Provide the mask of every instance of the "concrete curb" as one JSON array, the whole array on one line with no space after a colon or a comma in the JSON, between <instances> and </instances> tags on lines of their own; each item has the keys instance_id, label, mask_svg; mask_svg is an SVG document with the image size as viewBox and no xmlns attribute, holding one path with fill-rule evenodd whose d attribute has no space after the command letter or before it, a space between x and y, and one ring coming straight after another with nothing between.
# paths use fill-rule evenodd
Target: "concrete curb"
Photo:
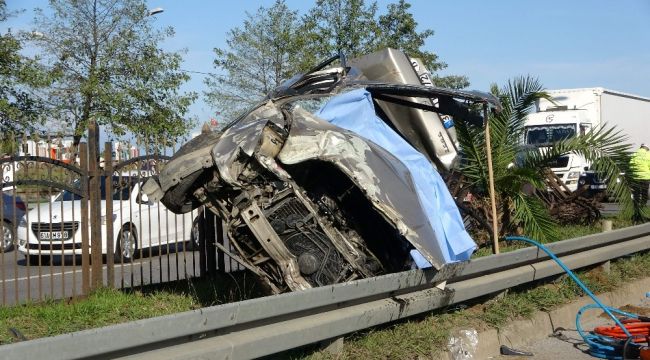
<instances>
[{"instance_id":1,"label":"concrete curb","mask_svg":"<svg viewBox=\"0 0 650 360\"><path fill-rule=\"evenodd\" d=\"M518 320L500 329L492 329L479 333L479 343L476 355L476 360L491 359L500 355L499 350L500 346L504 345L515 348L522 346L551 334L558 328L574 329L576 312L583 306L594 302L588 297L582 297L577 300L549 312L538 312L531 319ZM604 304L614 307L618 307L637 302L644 297L650 288L650 278L645 278L624 285L620 288L612 292L597 294ZM589 311L584 314L583 320L587 321L595 318L600 315L600 311ZM452 359L451 355L447 352L448 359Z\"/></svg>"}]
</instances>

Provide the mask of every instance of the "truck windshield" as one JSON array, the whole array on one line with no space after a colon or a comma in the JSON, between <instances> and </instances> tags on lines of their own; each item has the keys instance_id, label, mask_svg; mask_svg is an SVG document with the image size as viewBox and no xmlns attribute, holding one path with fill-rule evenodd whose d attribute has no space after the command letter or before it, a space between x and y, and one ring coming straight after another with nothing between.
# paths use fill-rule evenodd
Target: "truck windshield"
<instances>
[{"instance_id":1,"label":"truck windshield","mask_svg":"<svg viewBox=\"0 0 650 360\"><path fill-rule=\"evenodd\" d=\"M530 126L526 127L525 135L526 143L532 145L548 144L573 137L576 133L576 124L556 124L554 125L550 125Z\"/></svg>"}]
</instances>

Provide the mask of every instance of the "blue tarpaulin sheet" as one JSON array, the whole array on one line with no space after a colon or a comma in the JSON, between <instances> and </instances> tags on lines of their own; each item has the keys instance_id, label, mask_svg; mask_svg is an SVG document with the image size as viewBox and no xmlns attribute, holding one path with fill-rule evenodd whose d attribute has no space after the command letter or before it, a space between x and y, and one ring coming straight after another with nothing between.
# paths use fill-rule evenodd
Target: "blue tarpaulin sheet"
<instances>
[{"instance_id":1,"label":"blue tarpaulin sheet","mask_svg":"<svg viewBox=\"0 0 650 360\"><path fill-rule=\"evenodd\" d=\"M439 247L446 263L468 260L477 246L466 231L458 209L442 178L432 164L419 152L377 116L375 110L371 95L364 89L359 89L334 97L317 112L317 116L337 126L348 130L382 147L396 157L409 171L415 185L421 208L425 211L430 225L436 234L436 239L420 239L430 247ZM411 254L417 266L423 268L431 266L417 250L413 250Z\"/></svg>"}]
</instances>

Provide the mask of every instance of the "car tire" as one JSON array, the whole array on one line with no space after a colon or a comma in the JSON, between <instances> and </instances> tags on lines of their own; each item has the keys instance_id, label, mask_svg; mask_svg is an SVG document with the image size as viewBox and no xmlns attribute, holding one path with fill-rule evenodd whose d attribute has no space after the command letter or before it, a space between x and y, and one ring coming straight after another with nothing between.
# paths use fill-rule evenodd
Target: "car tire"
<instances>
[{"instance_id":1,"label":"car tire","mask_svg":"<svg viewBox=\"0 0 650 360\"><path fill-rule=\"evenodd\" d=\"M14 227L10 223L6 221L2 221L2 252L5 253L11 251L14 246L15 235L16 236Z\"/></svg>"},{"instance_id":2,"label":"car tire","mask_svg":"<svg viewBox=\"0 0 650 360\"><path fill-rule=\"evenodd\" d=\"M124 225L120 231L116 240L115 252L114 257L115 263L130 263L137 254L138 245L137 242L137 235L135 227L128 225Z\"/></svg>"},{"instance_id":3,"label":"car tire","mask_svg":"<svg viewBox=\"0 0 650 360\"><path fill-rule=\"evenodd\" d=\"M204 229L203 222L200 217L196 217L193 222L190 234L190 239L187 246L187 251L198 251L200 248L200 244L202 240L203 242L204 236Z\"/></svg>"}]
</instances>

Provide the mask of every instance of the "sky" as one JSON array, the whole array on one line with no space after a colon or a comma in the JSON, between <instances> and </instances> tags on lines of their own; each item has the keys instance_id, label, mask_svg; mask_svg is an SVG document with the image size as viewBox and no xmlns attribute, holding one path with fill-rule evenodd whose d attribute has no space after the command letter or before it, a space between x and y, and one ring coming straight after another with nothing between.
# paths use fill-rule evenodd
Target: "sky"
<instances>
[{"instance_id":1,"label":"sky","mask_svg":"<svg viewBox=\"0 0 650 360\"><path fill-rule=\"evenodd\" d=\"M411 0L411 10L420 30L431 29L436 33L426 42L425 49L436 53L449 66L439 74L467 75L473 89L487 91L492 83L503 84L509 79L521 75L531 75L539 78L547 89L599 87L650 97L650 0L554 0L536 1L514 0L458 0L454 1L432 0ZM271 7L274 0L241 0L237 1L195 0L147 0L150 8L162 7L164 12L156 15L155 24L159 26L172 26L175 30L174 38L167 40L163 47L169 50L187 49L183 70L207 73L213 72L213 47L226 48L227 31L241 25L247 13L255 13L260 6ZM47 8L47 0L6 0L9 10L25 9L0 27L0 33L9 27L15 30L32 29L33 9L37 7ZM190 114L202 122L217 116L201 98L191 107ZM192 80L184 86L184 90L202 93L206 88L203 82L204 75L192 73ZM287 5L303 14L312 7L315 1L286 0ZM387 4L398 1L379 0L378 4L380 12L385 11Z\"/></svg>"}]
</instances>

